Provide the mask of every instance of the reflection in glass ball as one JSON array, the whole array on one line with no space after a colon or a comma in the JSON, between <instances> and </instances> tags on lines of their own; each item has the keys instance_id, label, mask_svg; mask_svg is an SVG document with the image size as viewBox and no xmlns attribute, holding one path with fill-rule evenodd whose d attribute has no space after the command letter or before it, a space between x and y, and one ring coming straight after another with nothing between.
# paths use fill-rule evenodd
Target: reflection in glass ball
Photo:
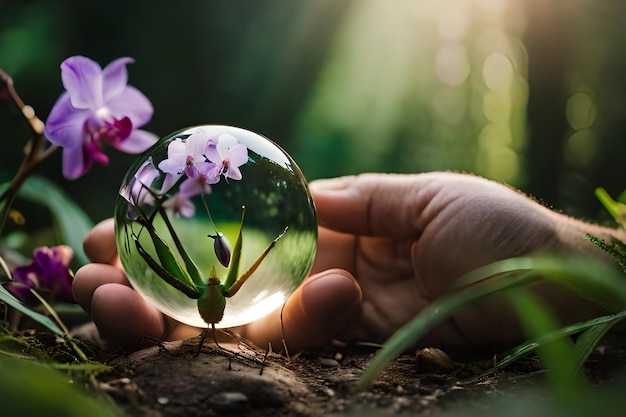
<instances>
[{"instance_id":1,"label":"reflection in glass ball","mask_svg":"<svg viewBox=\"0 0 626 417\"><path fill-rule=\"evenodd\" d=\"M115 218L116 240L121 261L133 287L157 309L179 321L197 327L208 327L206 316L200 316L197 298L217 288L226 293L225 310L222 318L217 303L210 302L209 313L219 317L208 319L218 327L231 327L245 324L264 316L281 306L307 275L312 265L317 243L317 220L314 206L302 173L290 156L273 142L253 132L229 126L203 125L178 131L161 139L137 160L126 175L116 203ZM219 279L219 287L207 286L210 275Z\"/></svg>"}]
</instances>

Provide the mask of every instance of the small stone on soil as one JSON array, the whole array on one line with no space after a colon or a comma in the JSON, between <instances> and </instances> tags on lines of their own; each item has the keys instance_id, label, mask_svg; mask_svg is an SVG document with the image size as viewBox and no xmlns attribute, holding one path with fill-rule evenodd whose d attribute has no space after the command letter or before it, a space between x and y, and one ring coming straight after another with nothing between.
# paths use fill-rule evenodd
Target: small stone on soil
<instances>
[{"instance_id":1,"label":"small stone on soil","mask_svg":"<svg viewBox=\"0 0 626 417\"><path fill-rule=\"evenodd\" d=\"M424 348L416 352L416 359L420 371L427 372L449 372L453 370L455 366L450 357L443 351L437 348Z\"/></svg>"},{"instance_id":2,"label":"small stone on soil","mask_svg":"<svg viewBox=\"0 0 626 417\"><path fill-rule=\"evenodd\" d=\"M325 358L322 357L318 358L319 361L323 367L338 367L339 365L338 361L334 359L330 358Z\"/></svg>"}]
</instances>

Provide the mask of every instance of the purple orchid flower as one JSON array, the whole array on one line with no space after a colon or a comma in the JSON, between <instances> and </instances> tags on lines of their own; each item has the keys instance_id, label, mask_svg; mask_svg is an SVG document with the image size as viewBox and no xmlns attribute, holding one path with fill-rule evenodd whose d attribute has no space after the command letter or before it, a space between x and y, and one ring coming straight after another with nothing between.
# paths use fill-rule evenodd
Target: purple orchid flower
<instances>
[{"instance_id":1,"label":"purple orchid flower","mask_svg":"<svg viewBox=\"0 0 626 417\"><path fill-rule=\"evenodd\" d=\"M202 194L207 195L212 193L212 189L211 184L219 183L219 177L211 176L207 174L213 172L214 168L214 164L205 162L199 166L195 177L189 177L181 183L178 192L162 205L176 215L180 215L184 217L193 217L195 214L195 206L191 200L194 196ZM172 175L168 173L167 175Z\"/></svg>"},{"instance_id":2,"label":"purple orchid flower","mask_svg":"<svg viewBox=\"0 0 626 417\"><path fill-rule=\"evenodd\" d=\"M204 155L209 139L207 134L203 129L197 130L185 139L176 139L168 145L168 158L159 163L159 169L167 173L174 174L186 174L188 178L194 178L198 175L200 166L206 163L206 158Z\"/></svg>"},{"instance_id":3,"label":"purple orchid flower","mask_svg":"<svg viewBox=\"0 0 626 417\"><path fill-rule=\"evenodd\" d=\"M73 255L72 248L62 245L54 247L41 247L34 250L32 262L28 265L15 268L12 273L13 281L7 284L6 288L18 299L28 304L37 302L30 291L31 288L36 290L49 300L68 302L75 302L72 293L72 285L73 275L68 266Z\"/></svg>"},{"instance_id":4,"label":"purple orchid flower","mask_svg":"<svg viewBox=\"0 0 626 417\"><path fill-rule=\"evenodd\" d=\"M180 216L190 218L195 215L195 206L189 197L182 193L183 192L178 192L173 196L163 203L163 207L168 210L176 216Z\"/></svg>"},{"instance_id":5,"label":"purple orchid flower","mask_svg":"<svg viewBox=\"0 0 626 417\"><path fill-rule=\"evenodd\" d=\"M225 179L242 180L242 175L239 167L248 162L248 151L245 145L238 143L236 138L228 134L223 134L218 137L217 142L210 141L205 155L208 160L216 165L212 174L216 176L224 175Z\"/></svg>"},{"instance_id":6,"label":"purple orchid flower","mask_svg":"<svg viewBox=\"0 0 626 417\"><path fill-rule=\"evenodd\" d=\"M44 133L50 142L64 148L63 157L63 173L66 178L75 179L86 173L94 162L104 165L108 164L108 158L102 151L102 141L125 153L141 153L157 141L155 134L137 129L151 120L153 108L149 100L135 88L127 85L128 74L125 65L134 61L130 58L120 58L112 62L102 70L97 63L83 56L74 56L65 60L61 65L62 82L66 90L55 104L46 123Z\"/></svg>"}]
</instances>

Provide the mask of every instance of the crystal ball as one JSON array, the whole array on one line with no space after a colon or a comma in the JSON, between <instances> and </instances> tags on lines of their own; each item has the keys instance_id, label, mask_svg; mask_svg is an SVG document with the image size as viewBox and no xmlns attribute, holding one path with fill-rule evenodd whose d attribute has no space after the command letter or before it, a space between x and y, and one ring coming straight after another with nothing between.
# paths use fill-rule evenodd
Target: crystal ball
<instances>
[{"instance_id":1,"label":"crystal ball","mask_svg":"<svg viewBox=\"0 0 626 417\"><path fill-rule=\"evenodd\" d=\"M124 178L115 206L115 228L116 242L121 262L134 289L152 305L163 313L188 325L206 328L213 324L220 328L239 326L263 317L281 306L309 273L315 255L317 240L317 215L304 176L292 158L274 142L254 132L230 126L202 125L184 129L164 137L138 158ZM224 297L203 307L218 317L206 320L199 310L198 298L203 292L215 290L208 282L218 282Z\"/></svg>"}]
</instances>

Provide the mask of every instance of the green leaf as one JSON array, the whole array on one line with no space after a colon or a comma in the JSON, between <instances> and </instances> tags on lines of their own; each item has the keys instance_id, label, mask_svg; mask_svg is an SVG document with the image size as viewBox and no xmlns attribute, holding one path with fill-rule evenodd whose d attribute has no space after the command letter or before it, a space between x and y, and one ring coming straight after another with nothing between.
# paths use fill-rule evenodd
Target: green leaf
<instances>
[{"instance_id":1,"label":"green leaf","mask_svg":"<svg viewBox=\"0 0 626 417\"><path fill-rule=\"evenodd\" d=\"M83 251L83 241L88 232L93 228L93 223L84 211L56 184L42 177L36 176L32 176L24 183L19 192L19 196L30 201L43 205L49 208L61 232L64 242L73 249L75 262L76 260L80 266L90 262Z\"/></svg>"},{"instance_id":2,"label":"green leaf","mask_svg":"<svg viewBox=\"0 0 626 417\"><path fill-rule=\"evenodd\" d=\"M606 209L612 216L622 227L626 227L626 205L622 202L614 200L608 193L604 188L598 188L594 191L596 196ZM621 200L624 197L620 197Z\"/></svg>"},{"instance_id":3,"label":"green leaf","mask_svg":"<svg viewBox=\"0 0 626 417\"><path fill-rule=\"evenodd\" d=\"M193 280L186 270L180 263L165 240L159 235L152 225L145 225L144 227L148 232L151 238L154 247L161 264L161 268L169 272L171 276L178 280L186 286L190 288L192 292L197 291L197 287ZM135 243L139 244L138 239ZM165 275L158 274L163 277Z\"/></svg>"},{"instance_id":4,"label":"green leaf","mask_svg":"<svg viewBox=\"0 0 626 417\"><path fill-rule=\"evenodd\" d=\"M64 333L50 318L35 311L24 305L7 290L2 286L0 286L0 301L17 310L34 320L43 325L51 331L59 335L63 335Z\"/></svg>"},{"instance_id":5,"label":"green leaf","mask_svg":"<svg viewBox=\"0 0 626 417\"><path fill-rule=\"evenodd\" d=\"M613 316L613 319L589 328L580 335L576 341L576 347L575 358L571 365L573 373L579 372L589 356L607 332L616 324L626 316L626 310Z\"/></svg>"},{"instance_id":6,"label":"green leaf","mask_svg":"<svg viewBox=\"0 0 626 417\"><path fill-rule=\"evenodd\" d=\"M225 287L230 289L235 283L238 279L242 248L243 236L243 227L246 207L244 205L242 208L242 214L238 233L236 242L234 247L232 251L232 258L231 258L227 276L224 283Z\"/></svg>"},{"instance_id":7,"label":"green leaf","mask_svg":"<svg viewBox=\"0 0 626 417\"><path fill-rule=\"evenodd\" d=\"M162 205L163 199L149 187L143 185L143 188L154 198L158 205L157 210L166 226L177 249L185 264L185 269L181 265L168 244L158 233L153 225L154 217L149 216L141 210L139 206L133 207L142 220L141 223L143 228L147 230L152 240L153 246L162 265L155 263L147 252L143 250L137 236L135 240L138 250L141 255L156 273L165 280L176 288L193 298L197 298L198 292L198 288L204 285L199 270L184 248L167 215L166 211ZM183 285L181 286L175 280L179 281Z\"/></svg>"},{"instance_id":8,"label":"green leaf","mask_svg":"<svg viewBox=\"0 0 626 417\"><path fill-rule=\"evenodd\" d=\"M608 329L626 317L626 310L616 314L598 317L587 321L568 325L554 331L529 340L505 352L495 365L495 369L501 369L532 352L539 347L554 340L583 332L576 342L578 360L572 367L574 373L582 366L588 355L588 353L585 357L583 349L586 349L590 353L600 339L598 338L590 349L586 344L593 342L590 334L583 339L586 330L598 328L594 333L600 331L600 329Z\"/></svg>"},{"instance_id":9,"label":"green leaf","mask_svg":"<svg viewBox=\"0 0 626 417\"><path fill-rule=\"evenodd\" d=\"M163 220L167 227L171 237L178 251L184 262L187 273L191 279L195 287L201 287L205 285L205 283L197 266L185 249L168 217L165 209L160 205L158 210Z\"/></svg>"},{"instance_id":10,"label":"green leaf","mask_svg":"<svg viewBox=\"0 0 626 417\"><path fill-rule=\"evenodd\" d=\"M0 359L0 406L2 410L2 415L11 416L54 416L75 417L88 415L95 417L116 417L124 415L107 396L90 394L83 388L83 384L77 383L64 372L57 371L41 363L3 355Z\"/></svg>"}]
</instances>

